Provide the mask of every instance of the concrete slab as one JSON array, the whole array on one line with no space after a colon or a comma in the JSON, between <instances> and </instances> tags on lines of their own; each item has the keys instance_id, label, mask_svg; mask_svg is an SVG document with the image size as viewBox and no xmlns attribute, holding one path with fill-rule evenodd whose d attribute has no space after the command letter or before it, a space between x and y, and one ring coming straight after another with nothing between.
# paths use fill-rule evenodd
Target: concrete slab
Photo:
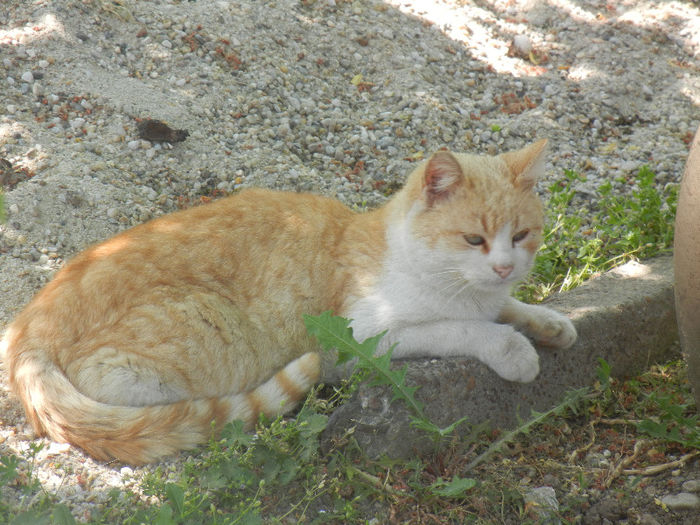
<instances>
[{"instance_id":1,"label":"concrete slab","mask_svg":"<svg viewBox=\"0 0 700 525\"><path fill-rule=\"evenodd\" d=\"M420 387L416 396L425 404L425 414L443 427L464 416L473 424L489 421L494 427L513 428L520 418L527 418L532 409L544 411L561 401L566 391L593 384L600 356L612 366L612 374L617 377L633 375L678 351L673 289L673 262L671 256L664 256L642 263L632 262L611 271L571 291L559 294L547 301L548 305L570 316L580 334L576 344L568 350L539 349L541 373L533 383L525 384L506 382L480 362L468 359L408 361L407 383ZM392 403L389 389L362 385L350 400L334 412L322 440L326 444L352 430L355 439L370 457L387 456L407 458L419 451L428 451L433 445L424 435L410 427L410 414L402 401ZM469 432L468 427L463 427L461 432Z\"/></svg>"}]
</instances>

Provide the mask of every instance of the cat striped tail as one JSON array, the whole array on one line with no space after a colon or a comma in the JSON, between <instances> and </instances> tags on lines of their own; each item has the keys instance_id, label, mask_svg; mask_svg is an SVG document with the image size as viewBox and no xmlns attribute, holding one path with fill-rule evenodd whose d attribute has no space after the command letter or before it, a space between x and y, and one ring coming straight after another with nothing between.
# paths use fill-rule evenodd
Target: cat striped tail
<instances>
[{"instance_id":1,"label":"cat striped tail","mask_svg":"<svg viewBox=\"0 0 700 525\"><path fill-rule=\"evenodd\" d=\"M311 351L291 362L265 382L251 391L217 398L185 400L170 404L138 407L116 406L95 401L78 391L56 364L46 358L45 354L38 352L22 352L7 361L11 386L22 402L29 421L38 435L45 435L56 441L69 443L79 447L95 458L102 460L115 459L128 464L136 465L155 461L162 457L205 442L212 436L212 420L219 429L227 422L238 419L243 421L246 429L253 428L261 412L272 417L290 411L318 380L320 375L320 355Z\"/></svg>"}]
</instances>

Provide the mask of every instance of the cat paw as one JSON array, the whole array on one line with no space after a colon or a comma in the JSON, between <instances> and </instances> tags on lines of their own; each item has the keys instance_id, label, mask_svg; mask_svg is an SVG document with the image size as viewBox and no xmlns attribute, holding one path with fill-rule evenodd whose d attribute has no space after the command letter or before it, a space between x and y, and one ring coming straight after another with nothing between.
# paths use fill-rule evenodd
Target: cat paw
<instances>
[{"instance_id":1,"label":"cat paw","mask_svg":"<svg viewBox=\"0 0 700 525\"><path fill-rule=\"evenodd\" d=\"M497 363L492 363L492 367L500 377L509 381L513 381L525 383L533 381L539 373L539 357L536 351L528 339L518 332L514 332L511 337L507 340L501 356Z\"/></svg>"},{"instance_id":2,"label":"cat paw","mask_svg":"<svg viewBox=\"0 0 700 525\"><path fill-rule=\"evenodd\" d=\"M551 347L561 349L565 349L571 347L577 339L577 332L572 322L564 315L553 310L543 308L539 315L529 323L529 330L532 334L533 338L540 344Z\"/></svg>"}]
</instances>

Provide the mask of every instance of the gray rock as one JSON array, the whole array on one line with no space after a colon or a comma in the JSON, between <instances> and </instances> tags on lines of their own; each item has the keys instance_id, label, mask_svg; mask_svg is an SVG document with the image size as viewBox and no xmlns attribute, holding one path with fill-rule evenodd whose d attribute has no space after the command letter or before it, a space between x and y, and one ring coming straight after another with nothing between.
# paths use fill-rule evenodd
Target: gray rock
<instances>
[{"instance_id":1,"label":"gray rock","mask_svg":"<svg viewBox=\"0 0 700 525\"><path fill-rule=\"evenodd\" d=\"M700 480L688 480L682 484L682 488L684 492L700 492Z\"/></svg>"},{"instance_id":2,"label":"gray rock","mask_svg":"<svg viewBox=\"0 0 700 525\"><path fill-rule=\"evenodd\" d=\"M608 523L618 523L626 514L625 509L621 503L614 499L610 498L611 499L603 499L592 506L585 514L582 521L584 525L596 525Z\"/></svg>"},{"instance_id":3,"label":"gray rock","mask_svg":"<svg viewBox=\"0 0 700 525\"><path fill-rule=\"evenodd\" d=\"M674 495L668 495L661 498L662 503L672 510L687 510L700 509L700 498L695 494L686 492L682 492Z\"/></svg>"},{"instance_id":4,"label":"gray rock","mask_svg":"<svg viewBox=\"0 0 700 525\"><path fill-rule=\"evenodd\" d=\"M530 504L535 512L539 515L539 523L550 525L560 524L561 520L556 515L559 509L559 505L555 491L552 487L547 486L543 486L531 489L524 494L524 500L526 504Z\"/></svg>"}]
</instances>

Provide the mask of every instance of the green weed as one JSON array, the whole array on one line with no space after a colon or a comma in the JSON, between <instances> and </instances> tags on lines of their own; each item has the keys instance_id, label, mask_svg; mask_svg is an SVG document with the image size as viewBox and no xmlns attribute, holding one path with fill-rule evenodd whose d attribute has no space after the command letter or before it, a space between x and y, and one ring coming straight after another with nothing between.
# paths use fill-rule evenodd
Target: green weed
<instances>
[{"instance_id":1,"label":"green weed","mask_svg":"<svg viewBox=\"0 0 700 525\"><path fill-rule=\"evenodd\" d=\"M398 369L391 366L391 358L394 346L381 355L375 355L376 349L385 332L369 338L361 343L356 341L349 326L350 321L341 317L333 316L329 310L318 316L305 315L304 319L308 332L316 337L324 350L337 350L338 354L337 364L342 365L354 360L356 372L367 375L372 386L388 385L393 391L392 401L398 399L403 400L413 413L412 422L413 426L429 433L437 441L452 434L458 425L464 422L466 418L461 419L444 428L437 427L424 413L422 403L414 397L417 387L409 387L405 381L407 364Z\"/></svg>"},{"instance_id":2,"label":"green weed","mask_svg":"<svg viewBox=\"0 0 700 525\"><path fill-rule=\"evenodd\" d=\"M646 166L640 169L635 178L635 188L627 195L613 194L613 185L608 182L598 188L599 197L589 203L592 209L583 214L575 208L576 200L576 184L585 181L584 177L572 171L565 171L564 179L549 186L550 197L546 207L546 221L543 247L539 251L530 279L516 292L519 297L527 301L539 301L553 293L574 288L590 277L633 259L646 258L671 250L673 243L673 232L677 200L677 187L670 187L660 194L655 185L655 174Z\"/></svg>"},{"instance_id":3,"label":"green weed","mask_svg":"<svg viewBox=\"0 0 700 525\"><path fill-rule=\"evenodd\" d=\"M663 366L659 366L642 377L646 384L632 384L628 391L637 388L640 401L638 408L640 419L636 423L637 430L655 439L668 443L675 443L685 448L692 449L700 449L700 415L697 410L696 404L687 381L668 387L665 379L679 375L678 370L685 370L683 362L678 362ZM645 394L644 389L650 390Z\"/></svg>"},{"instance_id":4,"label":"green weed","mask_svg":"<svg viewBox=\"0 0 700 525\"><path fill-rule=\"evenodd\" d=\"M1 189L0 192L0 224L2 224L6 222L6 216L7 218L5 207L5 201L4 194Z\"/></svg>"}]
</instances>

